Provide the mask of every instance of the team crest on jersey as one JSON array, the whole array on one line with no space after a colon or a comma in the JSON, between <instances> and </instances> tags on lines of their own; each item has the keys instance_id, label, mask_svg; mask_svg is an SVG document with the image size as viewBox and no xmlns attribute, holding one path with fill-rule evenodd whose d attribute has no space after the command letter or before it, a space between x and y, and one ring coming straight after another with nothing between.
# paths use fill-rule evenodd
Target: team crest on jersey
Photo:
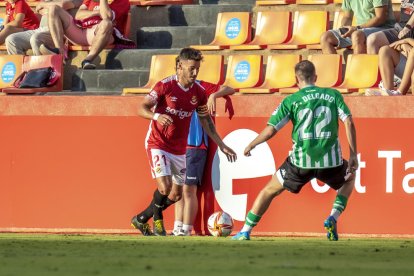
<instances>
[{"instance_id":1,"label":"team crest on jersey","mask_svg":"<svg viewBox=\"0 0 414 276\"><path fill-rule=\"evenodd\" d=\"M198 100L196 96L193 96L190 102L192 105L196 105L198 102Z\"/></svg>"},{"instance_id":2,"label":"team crest on jersey","mask_svg":"<svg viewBox=\"0 0 414 276\"><path fill-rule=\"evenodd\" d=\"M155 169L156 174L157 174L161 173L161 169L158 165Z\"/></svg>"}]
</instances>

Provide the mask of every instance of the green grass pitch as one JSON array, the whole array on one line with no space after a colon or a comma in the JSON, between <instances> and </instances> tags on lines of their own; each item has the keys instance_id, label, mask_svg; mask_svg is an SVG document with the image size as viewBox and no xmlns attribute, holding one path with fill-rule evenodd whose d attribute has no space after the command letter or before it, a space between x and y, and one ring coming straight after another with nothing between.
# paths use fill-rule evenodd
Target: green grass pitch
<instances>
[{"instance_id":1,"label":"green grass pitch","mask_svg":"<svg viewBox=\"0 0 414 276\"><path fill-rule=\"evenodd\" d=\"M254 275L378 275L414 275L414 240L409 239L373 238L345 238L337 242L330 242L323 238L312 238L252 237L251 241L232 241L228 238L200 237L145 237L138 235L71 235L39 234L0 234L0 276L15 275L166 275Z\"/></svg>"}]
</instances>

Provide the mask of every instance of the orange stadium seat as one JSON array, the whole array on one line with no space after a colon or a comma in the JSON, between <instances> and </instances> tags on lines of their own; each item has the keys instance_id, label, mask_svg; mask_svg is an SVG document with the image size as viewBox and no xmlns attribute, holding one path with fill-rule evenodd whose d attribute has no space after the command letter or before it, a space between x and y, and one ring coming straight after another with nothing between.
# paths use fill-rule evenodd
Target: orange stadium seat
<instances>
[{"instance_id":1,"label":"orange stadium seat","mask_svg":"<svg viewBox=\"0 0 414 276\"><path fill-rule=\"evenodd\" d=\"M342 21L344 13L343 11L335 11L334 13L334 17L332 29L339 29L342 25ZM305 47L308 49L321 49L321 44L319 43L320 44L316 44L308 45ZM357 25L356 21L356 17L353 17L352 26L356 26Z\"/></svg>"},{"instance_id":2,"label":"orange stadium seat","mask_svg":"<svg viewBox=\"0 0 414 276\"><path fill-rule=\"evenodd\" d=\"M6 16L4 12L0 12L0 25L3 25L4 23L5 16ZM0 44L0 50L4 50L4 51L8 49L6 47L3 43L1 46Z\"/></svg>"},{"instance_id":3,"label":"orange stadium seat","mask_svg":"<svg viewBox=\"0 0 414 276\"><path fill-rule=\"evenodd\" d=\"M126 88L123 89L123 95L130 93L139 94L145 93L143 94L149 93L151 89L156 83L164 78L169 76L175 74L176 70L176 66L175 61L176 55L153 55L151 61L150 69L149 78L148 82L142 87ZM224 57L221 55L204 55L203 61L202 61L197 79L220 84L224 81Z\"/></svg>"},{"instance_id":4,"label":"orange stadium seat","mask_svg":"<svg viewBox=\"0 0 414 276\"><path fill-rule=\"evenodd\" d=\"M339 86L333 87L343 93L363 91L367 88L376 87L378 84L380 79L378 63L378 55L362 54L350 54L346 63L345 74L343 82Z\"/></svg>"},{"instance_id":5,"label":"orange stadium seat","mask_svg":"<svg viewBox=\"0 0 414 276\"><path fill-rule=\"evenodd\" d=\"M269 55L267 61L265 78L263 84L257 87L247 88L240 89L239 92L244 93L271 93L279 91L282 88L292 87L296 85L296 82L294 68L297 63L301 60L301 56L296 54L289 54L287 55Z\"/></svg>"},{"instance_id":6,"label":"orange stadium seat","mask_svg":"<svg viewBox=\"0 0 414 276\"><path fill-rule=\"evenodd\" d=\"M272 45L268 45L267 49L275 49L279 50L288 49L297 49L304 48L310 44L319 44L321 35L327 30L329 22L329 16L327 11L296 11L295 13L293 25L292 38L287 42L282 44Z\"/></svg>"},{"instance_id":7,"label":"orange stadium seat","mask_svg":"<svg viewBox=\"0 0 414 276\"><path fill-rule=\"evenodd\" d=\"M295 0L257 0L256 3L257 6L261 6L276 5L280 5L293 4L297 1Z\"/></svg>"},{"instance_id":8,"label":"orange stadium seat","mask_svg":"<svg viewBox=\"0 0 414 276\"><path fill-rule=\"evenodd\" d=\"M16 78L21 74L23 65L24 55L0 55L0 91L4 88L12 86Z\"/></svg>"},{"instance_id":9,"label":"orange stadium seat","mask_svg":"<svg viewBox=\"0 0 414 276\"><path fill-rule=\"evenodd\" d=\"M149 76L148 82L144 86L140 87L130 88L123 88L123 94L132 93L149 93L151 89L156 83L162 79L171 75L175 74L176 70L176 64L175 59L177 55L153 55L151 61Z\"/></svg>"},{"instance_id":10,"label":"orange stadium seat","mask_svg":"<svg viewBox=\"0 0 414 276\"><path fill-rule=\"evenodd\" d=\"M212 42L206 45L191 45L191 47L201 50L216 50L227 49L233 45L238 45L245 44L251 41L251 13L247 12L224 12L218 14L216 28L215 36Z\"/></svg>"},{"instance_id":11,"label":"orange stadium seat","mask_svg":"<svg viewBox=\"0 0 414 276\"><path fill-rule=\"evenodd\" d=\"M256 32L254 39L250 42L246 44L238 45L234 46L230 46L230 49L235 50L248 50L261 49L266 48L267 45L272 44L280 44L285 42L290 39L291 33L291 13L288 11L260 11L257 13Z\"/></svg>"},{"instance_id":12,"label":"orange stadium seat","mask_svg":"<svg viewBox=\"0 0 414 276\"><path fill-rule=\"evenodd\" d=\"M311 5L320 4L328 4L332 3L332 0L296 0L296 4L313 4Z\"/></svg>"},{"instance_id":13,"label":"orange stadium seat","mask_svg":"<svg viewBox=\"0 0 414 276\"><path fill-rule=\"evenodd\" d=\"M131 12L129 12L127 16L127 21L125 25L125 29L123 30L119 30L123 33L124 37L128 38L130 34L131 16ZM73 45L71 44L68 46L68 50L75 51L89 51L91 46ZM112 49L116 46L113 44L105 46L105 49Z\"/></svg>"},{"instance_id":14,"label":"orange stadium seat","mask_svg":"<svg viewBox=\"0 0 414 276\"><path fill-rule=\"evenodd\" d=\"M63 90L63 59L62 55L45 55L41 56L24 56L22 68L22 72L24 71L28 71L32 69L42 68L47 67L53 67L56 71L57 75L59 76L58 81L54 85L50 87L34 88L17 88L11 87L2 89L2 92L9 94L30 94L40 92L59 92Z\"/></svg>"},{"instance_id":15,"label":"orange stadium seat","mask_svg":"<svg viewBox=\"0 0 414 276\"><path fill-rule=\"evenodd\" d=\"M342 55L338 54L317 54L313 55L309 55L308 60L312 62L315 66L317 76L316 85L320 87L332 87L336 86L340 84L342 80Z\"/></svg>"},{"instance_id":16,"label":"orange stadium seat","mask_svg":"<svg viewBox=\"0 0 414 276\"><path fill-rule=\"evenodd\" d=\"M129 1L131 6L150 6L169 5L178 5L193 4L194 1L192 0L140 0L131 0Z\"/></svg>"},{"instance_id":17,"label":"orange stadium seat","mask_svg":"<svg viewBox=\"0 0 414 276\"><path fill-rule=\"evenodd\" d=\"M246 88L255 87L261 85L262 81L263 67L263 57L260 55L230 55L228 59L226 78L224 84L233 88L237 91L242 88Z\"/></svg>"}]
</instances>

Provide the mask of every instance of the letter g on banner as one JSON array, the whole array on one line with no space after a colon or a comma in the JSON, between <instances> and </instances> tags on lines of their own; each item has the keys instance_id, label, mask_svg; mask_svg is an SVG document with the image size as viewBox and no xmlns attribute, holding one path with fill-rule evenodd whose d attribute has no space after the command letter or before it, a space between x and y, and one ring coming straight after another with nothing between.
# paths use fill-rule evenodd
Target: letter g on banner
<instances>
[{"instance_id":1,"label":"letter g on banner","mask_svg":"<svg viewBox=\"0 0 414 276\"><path fill-rule=\"evenodd\" d=\"M245 157L243 153L245 148L252 140L258 136L258 133L248 129L238 129L227 135L223 140L230 147L237 153L238 157L237 161L233 163L228 162L226 156L219 150L216 151L213 161L211 175L214 194L217 201L222 210L230 214L235 220L244 221L247 207L247 194L233 195L233 179L244 179L260 177L274 174L276 170L275 163L270 147L267 143L261 144L254 149L250 157Z\"/></svg>"}]
</instances>

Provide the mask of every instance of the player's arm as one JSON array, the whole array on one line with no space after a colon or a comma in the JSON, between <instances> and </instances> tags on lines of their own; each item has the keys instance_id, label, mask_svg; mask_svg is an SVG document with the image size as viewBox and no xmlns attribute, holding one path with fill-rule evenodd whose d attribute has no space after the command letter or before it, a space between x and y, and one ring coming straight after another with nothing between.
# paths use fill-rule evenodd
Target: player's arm
<instances>
[{"instance_id":1,"label":"player's arm","mask_svg":"<svg viewBox=\"0 0 414 276\"><path fill-rule=\"evenodd\" d=\"M348 142L349 144L350 155L349 162L348 166L351 173L353 173L358 169L357 148L356 135L356 131L355 126L353 122L352 116L349 116L345 119L344 124Z\"/></svg>"},{"instance_id":2,"label":"player's arm","mask_svg":"<svg viewBox=\"0 0 414 276\"><path fill-rule=\"evenodd\" d=\"M251 156L251 150L252 150L258 145L264 142L265 142L274 136L277 132L277 131L274 126L270 125L267 125L257 137L245 148L244 155L247 156Z\"/></svg>"},{"instance_id":3,"label":"player's arm","mask_svg":"<svg viewBox=\"0 0 414 276\"><path fill-rule=\"evenodd\" d=\"M234 94L235 92L236 91L232 88L228 86L223 85L221 86L220 86L219 90L209 96L207 103L208 109L210 113L210 114L214 114L216 110L216 99L222 97L228 96Z\"/></svg>"},{"instance_id":4,"label":"player's arm","mask_svg":"<svg viewBox=\"0 0 414 276\"><path fill-rule=\"evenodd\" d=\"M217 145L220 149L226 156L228 160L228 161L232 162L236 161L237 157L237 154L229 147L223 142L221 138L218 134L217 132L213 121L208 113L204 113L206 114L199 115L198 114L199 120L203 128L208 135Z\"/></svg>"},{"instance_id":5,"label":"player's arm","mask_svg":"<svg viewBox=\"0 0 414 276\"><path fill-rule=\"evenodd\" d=\"M87 9L89 8L84 4L82 4L79 8L75 15L75 19L81 20L84 19L94 16L98 15L99 17L100 15L100 14L99 10L95 10L91 11Z\"/></svg>"},{"instance_id":6,"label":"player's arm","mask_svg":"<svg viewBox=\"0 0 414 276\"><path fill-rule=\"evenodd\" d=\"M164 114L154 113L152 110L155 105L156 105L156 101L152 98L150 96L146 96L142 102L139 106L138 111L138 115L143 118L150 120L154 120L158 122L160 124L164 126L168 126L172 124L173 122L172 118L168 115Z\"/></svg>"}]
</instances>

